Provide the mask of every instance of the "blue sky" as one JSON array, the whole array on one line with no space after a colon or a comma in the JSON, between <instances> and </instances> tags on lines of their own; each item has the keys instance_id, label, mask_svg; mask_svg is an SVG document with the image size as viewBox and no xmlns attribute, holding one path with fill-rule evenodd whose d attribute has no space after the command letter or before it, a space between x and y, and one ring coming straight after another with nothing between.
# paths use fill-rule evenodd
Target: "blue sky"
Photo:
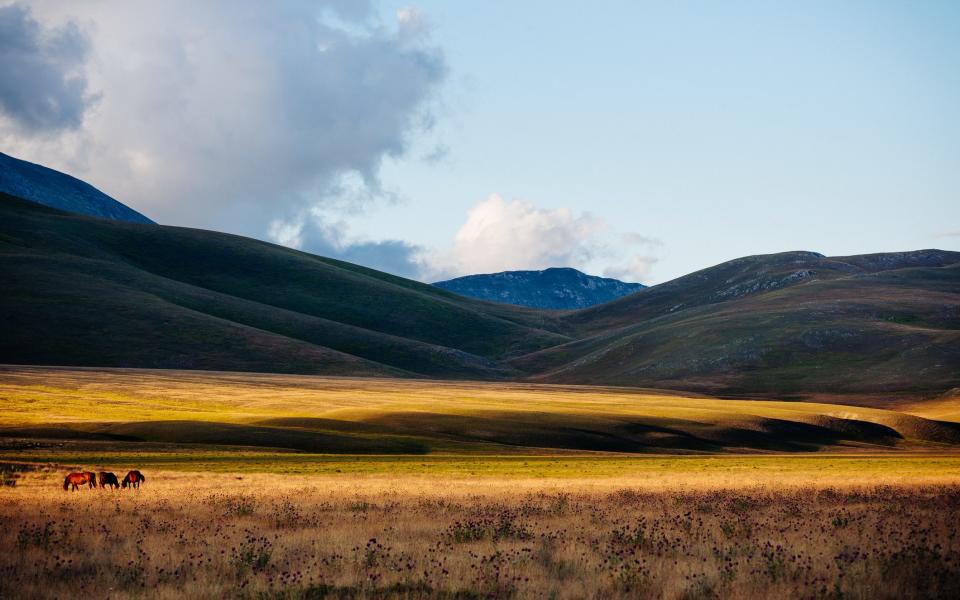
<instances>
[{"instance_id":1,"label":"blue sky","mask_svg":"<svg viewBox=\"0 0 960 600\"><path fill-rule=\"evenodd\" d=\"M801 249L836 255L936 247L960 251L960 3L952 2L455 2L382 2L363 9L330 1L322 27L303 34L323 38L317 57L288 41L317 5L293 2L265 18L256 2L225 26L218 10L190 11L185 3L146 17L105 2L31 4L26 16L51 33L72 24L88 41L84 120L41 128L17 122L10 103L0 133L5 151L75 173L162 222L228 230L369 264L425 280L480 271L565 265L654 284L738 256ZM148 34L136 35L137 20L150 35L166 19L169 33L148 44Z\"/></svg>"},{"instance_id":2,"label":"blue sky","mask_svg":"<svg viewBox=\"0 0 960 600\"><path fill-rule=\"evenodd\" d=\"M391 164L384 181L416 200L378 211L363 223L371 236L398 236L440 246L462 222L465 209L491 192L533 201L539 205L589 211L618 226L660 240L648 280L657 282L737 256L805 248L833 255L933 247L960 249L960 4L911 2L729 3L606 3L560 7L552 2L424 3L419 4L435 25L434 33L454 72L448 87L450 118L440 120L435 136L450 148L450 159L436 165Z\"/></svg>"}]
</instances>

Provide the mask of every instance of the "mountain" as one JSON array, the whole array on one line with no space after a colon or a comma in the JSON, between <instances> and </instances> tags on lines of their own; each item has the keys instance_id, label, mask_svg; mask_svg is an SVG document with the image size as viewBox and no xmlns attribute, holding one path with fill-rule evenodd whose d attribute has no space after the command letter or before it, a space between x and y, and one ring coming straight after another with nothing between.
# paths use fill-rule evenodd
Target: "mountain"
<instances>
[{"instance_id":1,"label":"mountain","mask_svg":"<svg viewBox=\"0 0 960 600\"><path fill-rule=\"evenodd\" d=\"M0 153L0 192L65 211L114 220L153 224L150 219L103 193L87 183L68 175L43 166L25 161Z\"/></svg>"},{"instance_id":2,"label":"mountain","mask_svg":"<svg viewBox=\"0 0 960 600\"><path fill-rule=\"evenodd\" d=\"M855 403L876 405L892 397L919 400L936 397L960 386L960 253L935 250L834 257L804 251L738 258L602 304L575 311L551 311L483 301L369 269L238 236L208 231L89 218L0 194L0 320L0 363L192 369L340 375L524 381L561 384L589 384L688 390L726 396L804 398L849 395Z\"/></svg>"},{"instance_id":3,"label":"mountain","mask_svg":"<svg viewBox=\"0 0 960 600\"><path fill-rule=\"evenodd\" d=\"M509 271L492 274L470 275L432 284L461 295L489 301L545 309L579 309L601 304L643 289L644 285L637 283L627 283L614 279L588 275L571 268L551 268L538 271Z\"/></svg>"}]
</instances>

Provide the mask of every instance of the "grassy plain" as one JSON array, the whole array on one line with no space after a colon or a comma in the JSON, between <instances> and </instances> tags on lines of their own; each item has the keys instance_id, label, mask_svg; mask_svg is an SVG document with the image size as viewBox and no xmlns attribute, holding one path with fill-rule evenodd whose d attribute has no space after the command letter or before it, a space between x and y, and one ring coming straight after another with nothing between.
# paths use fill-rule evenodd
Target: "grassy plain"
<instances>
[{"instance_id":1,"label":"grassy plain","mask_svg":"<svg viewBox=\"0 0 960 600\"><path fill-rule=\"evenodd\" d=\"M645 390L189 372L4 367L0 369L0 466L9 485L0 490L0 598L57 598L78 595L115 598L454 599L505 598L938 598L960 594L960 453L956 453L955 425L903 412L826 404L729 400ZM67 469L122 472L141 469L148 478L140 490L62 490Z\"/></svg>"}]
</instances>

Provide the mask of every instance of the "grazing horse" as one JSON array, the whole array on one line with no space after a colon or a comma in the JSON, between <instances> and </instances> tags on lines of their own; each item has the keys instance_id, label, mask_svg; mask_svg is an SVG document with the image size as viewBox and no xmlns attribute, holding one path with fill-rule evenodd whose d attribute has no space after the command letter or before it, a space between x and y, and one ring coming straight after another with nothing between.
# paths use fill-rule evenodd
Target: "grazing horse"
<instances>
[{"instance_id":1,"label":"grazing horse","mask_svg":"<svg viewBox=\"0 0 960 600\"><path fill-rule=\"evenodd\" d=\"M130 470L122 480L122 487L125 488L130 487L139 488L141 482L145 482L145 477L137 470Z\"/></svg>"},{"instance_id":2,"label":"grazing horse","mask_svg":"<svg viewBox=\"0 0 960 600\"><path fill-rule=\"evenodd\" d=\"M67 475L64 481L63 488L66 491L72 487L72 491L78 491L80 486L87 485L92 488L96 486L94 478L90 472L74 472Z\"/></svg>"},{"instance_id":3,"label":"grazing horse","mask_svg":"<svg viewBox=\"0 0 960 600\"><path fill-rule=\"evenodd\" d=\"M98 483L101 488L105 488L111 486L115 489L120 488L120 484L115 474L110 472L98 472Z\"/></svg>"}]
</instances>

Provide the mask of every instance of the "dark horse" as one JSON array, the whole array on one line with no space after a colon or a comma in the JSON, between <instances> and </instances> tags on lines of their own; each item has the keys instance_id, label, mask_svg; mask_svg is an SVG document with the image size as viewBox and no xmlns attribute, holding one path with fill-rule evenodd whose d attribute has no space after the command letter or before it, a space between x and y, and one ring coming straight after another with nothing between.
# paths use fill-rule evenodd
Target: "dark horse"
<instances>
[{"instance_id":1,"label":"dark horse","mask_svg":"<svg viewBox=\"0 0 960 600\"><path fill-rule=\"evenodd\" d=\"M73 491L78 491L80 486L87 485L91 488L96 488L96 479L95 474L88 472L74 472L67 475L64 481L63 488L65 491L72 488Z\"/></svg>"},{"instance_id":2,"label":"dark horse","mask_svg":"<svg viewBox=\"0 0 960 600\"><path fill-rule=\"evenodd\" d=\"M98 472L98 483L101 488L105 488L111 486L115 489L120 488L120 484L115 474L110 472Z\"/></svg>"},{"instance_id":3,"label":"dark horse","mask_svg":"<svg viewBox=\"0 0 960 600\"><path fill-rule=\"evenodd\" d=\"M145 482L145 477L137 470L130 470L122 480L122 487L125 488L130 487L139 488L141 482Z\"/></svg>"}]
</instances>

